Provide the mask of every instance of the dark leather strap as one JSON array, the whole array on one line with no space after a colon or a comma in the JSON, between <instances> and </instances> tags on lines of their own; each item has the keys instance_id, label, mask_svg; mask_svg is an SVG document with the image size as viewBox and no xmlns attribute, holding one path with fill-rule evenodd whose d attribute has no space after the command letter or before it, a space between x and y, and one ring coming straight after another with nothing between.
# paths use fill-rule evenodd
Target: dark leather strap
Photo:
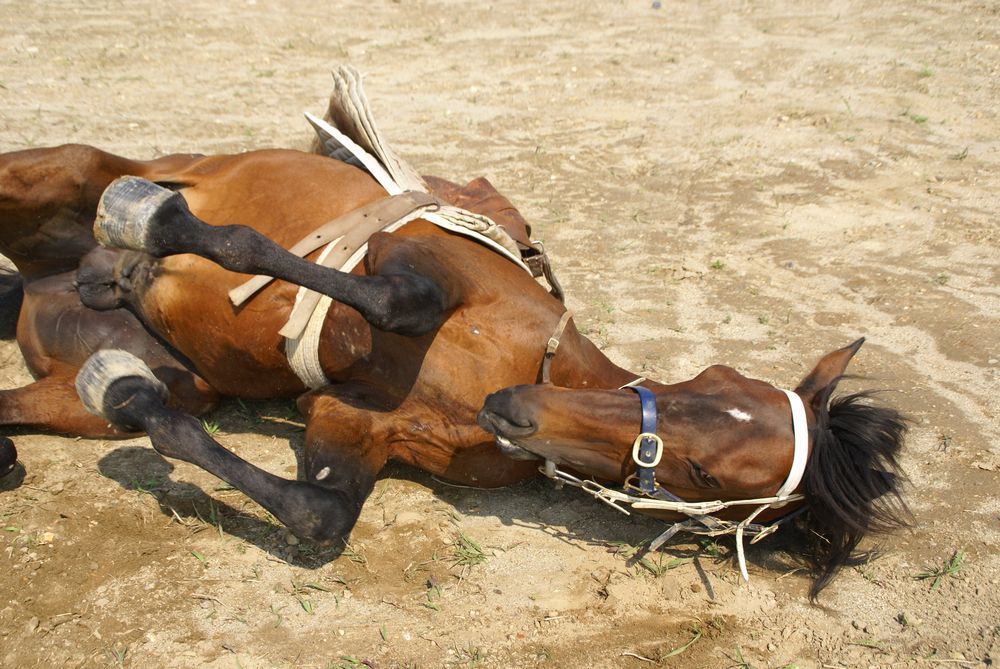
<instances>
[{"instance_id":1,"label":"dark leather strap","mask_svg":"<svg viewBox=\"0 0 1000 669\"><path fill-rule=\"evenodd\" d=\"M572 316L572 312L566 310L561 317L553 333L547 343L543 359L541 371L541 379L543 384L551 384L550 369L552 360L560 343L560 340L568 322Z\"/></svg>"},{"instance_id":2,"label":"dark leather strap","mask_svg":"<svg viewBox=\"0 0 1000 669\"><path fill-rule=\"evenodd\" d=\"M657 452L657 441L650 436L641 436L636 461L640 490L651 496L657 489L655 478L655 468ZM629 389L637 393L641 403L642 414L640 431L642 435L656 435L657 413L655 395L648 389L641 386L630 386Z\"/></svg>"}]
</instances>

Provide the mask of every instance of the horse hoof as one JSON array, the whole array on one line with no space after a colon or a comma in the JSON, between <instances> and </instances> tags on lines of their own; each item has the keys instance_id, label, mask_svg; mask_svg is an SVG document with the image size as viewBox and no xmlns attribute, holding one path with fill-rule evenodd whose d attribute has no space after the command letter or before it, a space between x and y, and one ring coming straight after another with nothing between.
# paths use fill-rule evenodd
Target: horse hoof
<instances>
[{"instance_id":1,"label":"horse hoof","mask_svg":"<svg viewBox=\"0 0 1000 669\"><path fill-rule=\"evenodd\" d=\"M17 460L17 451L12 441L8 438L4 437L0 437L0 479L11 473L15 468Z\"/></svg>"},{"instance_id":2,"label":"horse hoof","mask_svg":"<svg viewBox=\"0 0 1000 669\"><path fill-rule=\"evenodd\" d=\"M186 209L182 196L145 179L132 176L125 176L115 180L106 188L99 201L94 226L94 235L98 242L107 247L149 252L154 252L151 233L165 211L176 210L178 205Z\"/></svg>"},{"instance_id":3,"label":"horse hoof","mask_svg":"<svg viewBox=\"0 0 1000 669\"><path fill-rule=\"evenodd\" d=\"M76 378L75 386L82 403L89 412L97 416L106 417L104 410L104 399L111 385L121 379L130 377L144 379L156 390L165 402L169 394L166 386L156 378L146 363L129 352L115 349L99 350L91 355L81 368Z\"/></svg>"}]
</instances>

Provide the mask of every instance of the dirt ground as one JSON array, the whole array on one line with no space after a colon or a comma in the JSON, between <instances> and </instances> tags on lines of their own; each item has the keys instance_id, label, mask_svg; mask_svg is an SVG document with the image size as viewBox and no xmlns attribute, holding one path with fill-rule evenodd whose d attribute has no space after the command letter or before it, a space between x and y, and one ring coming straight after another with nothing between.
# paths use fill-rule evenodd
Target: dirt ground
<instances>
[{"instance_id":1,"label":"dirt ground","mask_svg":"<svg viewBox=\"0 0 1000 669\"><path fill-rule=\"evenodd\" d=\"M0 666L15 667L945 667L992 667L1000 653L1000 423L1000 291L1000 4L993 0L845 2L619 2L274 1L133 3L3 0L0 11L0 151L80 141L141 159L178 151L233 152L262 147L305 147L310 135L301 110L323 111L333 65L349 61L366 74L369 95L386 136L423 172L460 180L485 175L514 201L548 245L578 321L615 361L661 381L683 381L713 362L792 387L820 355L864 335L869 339L850 370L867 378L845 388L877 387L913 420L904 458L916 527L887 539L881 559L843 573L812 607L805 577L771 539L752 548L749 585L738 579L731 542L677 541L644 565L628 559L635 546L661 531L656 521L625 516L540 480L494 492L457 488L403 467L389 468L368 502L348 548L339 558L292 539L253 503L192 466L164 461L142 440L107 442L25 434L15 435L25 472L0 488ZM294 476L302 422L286 402L229 403L207 419L225 445L274 472ZM30 382L13 342L0 343L0 387ZM482 551L455 548L461 536L473 540Z\"/></svg>"}]
</instances>

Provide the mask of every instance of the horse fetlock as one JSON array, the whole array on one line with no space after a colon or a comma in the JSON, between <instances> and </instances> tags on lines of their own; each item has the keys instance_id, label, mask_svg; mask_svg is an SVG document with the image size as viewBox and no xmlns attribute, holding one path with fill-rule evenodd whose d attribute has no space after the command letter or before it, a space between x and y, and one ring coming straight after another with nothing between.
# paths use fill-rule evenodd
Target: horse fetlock
<instances>
[{"instance_id":1,"label":"horse fetlock","mask_svg":"<svg viewBox=\"0 0 1000 669\"><path fill-rule=\"evenodd\" d=\"M163 242L164 223L178 217L190 217L190 212L182 196L145 179L125 175L111 183L105 190L99 202L94 225L94 235L99 243L108 247L144 251L153 255L165 255L171 251Z\"/></svg>"},{"instance_id":2,"label":"horse fetlock","mask_svg":"<svg viewBox=\"0 0 1000 669\"><path fill-rule=\"evenodd\" d=\"M76 378L75 387L83 405L92 414L105 417L117 426L135 429L143 429L141 413L133 415L134 398L141 393L153 395L162 402L166 400L168 393L166 386L155 377L147 365L133 354L118 349L98 350L82 366Z\"/></svg>"},{"instance_id":3,"label":"horse fetlock","mask_svg":"<svg viewBox=\"0 0 1000 669\"><path fill-rule=\"evenodd\" d=\"M78 271L74 285L82 303L89 308L99 311L107 311L121 307L124 303L120 292L115 282L107 280L106 275L96 274L88 268L81 267Z\"/></svg>"}]
</instances>

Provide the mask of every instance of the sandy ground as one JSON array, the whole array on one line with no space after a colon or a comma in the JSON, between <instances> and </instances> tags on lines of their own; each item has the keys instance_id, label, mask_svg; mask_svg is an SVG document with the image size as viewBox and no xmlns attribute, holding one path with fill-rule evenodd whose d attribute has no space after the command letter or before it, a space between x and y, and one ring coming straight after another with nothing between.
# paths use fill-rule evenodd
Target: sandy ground
<instances>
[{"instance_id":1,"label":"sandy ground","mask_svg":"<svg viewBox=\"0 0 1000 669\"><path fill-rule=\"evenodd\" d=\"M21 486L0 488L0 665L7 667L858 667L992 667L1000 652L1000 524L998 426L1000 203L1000 4L992 0L845 2L634 2L301 2L4 2L0 3L0 150L82 141L138 158L179 151L230 152L262 147L306 147L309 135L301 110L323 111L331 66L348 61L361 69L383 130L421 171L460 180L485 175L515 202L550 249L578 320L614 360L663 381L683 380L713 362L792 387L820 355L864 335L869 339L851 370L868 378L847 388L878 387L914 420L904 460L917 527L886 540L882 559L844 573L813 607L806 600L807 581L770 539L751 550L751 583L740 583L729 544L676 543L648 568L627 559L633 547L661 530L652 520L625 517L541 480L497 492L457 489L410 470L390 468L367 504L348 549L338 559L289 538L247 499L194 468L165 462L144 441L102 442L25 434L15 436L26 471ZM224 444L277 473L293 474L302 423L286 403L228 404L210 418ZM30 381L13 343L0 344L0 384L14 388ZM454 543L464 535L481 546L483 562L463 565ZM916 576L953 566L938 582Z\"/></svg>"}]
</instances>

